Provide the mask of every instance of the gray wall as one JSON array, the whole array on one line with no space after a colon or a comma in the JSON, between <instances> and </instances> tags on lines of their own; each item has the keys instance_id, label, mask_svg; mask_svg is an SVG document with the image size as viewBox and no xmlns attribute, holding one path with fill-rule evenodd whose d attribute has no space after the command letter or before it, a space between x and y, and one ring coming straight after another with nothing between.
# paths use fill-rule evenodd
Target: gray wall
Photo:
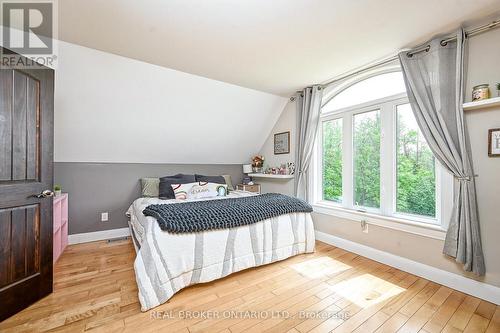
<instances>
[{"instance_id":1,"label":"gray wall","mask_svg":"<svg viewBox=\"0 0 500 333\"><path fill-rule=\"evenodd\" d=\"M230 174L234 185L240 182L242 178L242 166L238 164L208 165L160 164L105 163L90 163L56 162L54 166L55 184L60 184L65 192L69 192L69 234L90 232L127 227L127 221L125 213L132 202L140 196L140 178L147 177L158 177L180 173L194 174L215 175ZM108 222L100 222L100 212L109 212L109 218Z\"/></svg>"}]
</instances>

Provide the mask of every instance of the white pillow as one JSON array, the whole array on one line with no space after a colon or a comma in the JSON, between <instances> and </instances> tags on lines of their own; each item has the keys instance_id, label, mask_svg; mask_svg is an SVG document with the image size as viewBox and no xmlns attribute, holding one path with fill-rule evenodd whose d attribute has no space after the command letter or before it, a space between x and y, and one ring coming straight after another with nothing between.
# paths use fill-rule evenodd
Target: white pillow
<instances>
[{"instance_id":1,"label":"white pillow","mask_svg":"<svg viewBox=\"0 0 500 333\"><path fill-rule=\"evenodd\" d=\"M183 200L188 199L198 199L215 197L227 195L227 184L221 184L202 182L194 182L196 183L180 184L173 184L171 185L175 195L175 198Z\"/></svg>"}]
</instances>

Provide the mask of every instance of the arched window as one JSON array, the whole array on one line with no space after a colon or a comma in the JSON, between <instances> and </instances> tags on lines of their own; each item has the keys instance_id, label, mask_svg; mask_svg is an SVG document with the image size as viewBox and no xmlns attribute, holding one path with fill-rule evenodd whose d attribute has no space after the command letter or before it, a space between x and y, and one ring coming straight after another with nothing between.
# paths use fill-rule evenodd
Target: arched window
<instances>
[{"instance_id":1,"label":"arched window","mask_svg":"<svg viewBox=\"0 0 500 333\"><path fill-rule=\"evenodd\" d=\"M373 76L353 84L338 93L323 106L323 112L327 112L339 110L350 106L357 105L391 96L401 94L406 92L403 76L402 72L398 71Z\"/></svg>"},{"instance_id":2,"label":"arched window","mask_svg":"<svg viewBox=\"0 0 500 333\"><path fill-rule=\"evenodd\" d=\"M320 180L315 191L316 200L325 205L339 206L356 211L365 211L382 215L436 224L441 224L448 219L451 205L451 191L452 177L445 175L435 161L433 154L420 131L407 98L403 75L401 71L384 72L374 75L355 78L332 91L323 103L318 139L317 169L321 174L314 178Z\"/></svg>"}]
</instances>

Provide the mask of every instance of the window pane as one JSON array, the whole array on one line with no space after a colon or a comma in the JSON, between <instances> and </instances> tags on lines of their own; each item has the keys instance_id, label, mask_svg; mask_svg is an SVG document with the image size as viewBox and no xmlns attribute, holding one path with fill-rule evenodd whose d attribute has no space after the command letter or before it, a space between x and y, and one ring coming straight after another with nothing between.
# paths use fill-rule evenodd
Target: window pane
<instances>
[{"instance_id":1,"label":"window pane","mask_svg":"<svg viewBox=\"0 0 500 333\"><path fill-rule=\"evenodd\" d=\"M341 203L342 201L342 118L329 121L323 122L323 199Z\"/></svg>"},{"instance_id":2,"label":"window pane","mask_svg":"<svg viewBox=\"0 0 500 333\"><path fill-rule=\"evenodd\" d=\"M436 195L435 191L436 187L435 162L433 154L423 136L414 117L410 104L405 104L397 106L397 201L396 206L397 212L434 217L436 212Z\"/></svg>"},{"instance_id":3,"label":"window pane","mask_svg":"<svg viewBox=\"0 0 500 333\"><path fill-rule=\"evenodd\" d=\"M358 206L376 208L380 207L380 111L373 111L365 113L354 115L354 203Z\"/></svg>"},{"instance_id":4,"label":"window pane","mask_svg":"<svg viewBox=\"0 0 500 333\"><path fill-rule=\"evenodd\" d=\"M322 111L327 112L336 110L351 106L360 104L374 100L406 92L403 76L401 72L394 72L392 73L382 74L367 79L357 83L349 87L338 94L323 107Z\"/></svg>"}]
</instances>

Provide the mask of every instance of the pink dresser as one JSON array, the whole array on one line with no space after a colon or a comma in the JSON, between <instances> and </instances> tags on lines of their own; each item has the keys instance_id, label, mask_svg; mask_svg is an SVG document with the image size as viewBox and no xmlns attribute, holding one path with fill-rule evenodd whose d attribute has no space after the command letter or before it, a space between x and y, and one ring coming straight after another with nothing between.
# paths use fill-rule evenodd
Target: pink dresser
<instances>
[{"instance_id":1,"label":"pink dresser","mask_svg":"<svg viewBox=\"0 0 500 333\"><path fill-rule=\"evenodd\" d=\"M64 193L59 196L53 197L53 224L54 222L53 231L53 261L56 262L68 244L68 193Z\"/></svg>"}]
</instances>

